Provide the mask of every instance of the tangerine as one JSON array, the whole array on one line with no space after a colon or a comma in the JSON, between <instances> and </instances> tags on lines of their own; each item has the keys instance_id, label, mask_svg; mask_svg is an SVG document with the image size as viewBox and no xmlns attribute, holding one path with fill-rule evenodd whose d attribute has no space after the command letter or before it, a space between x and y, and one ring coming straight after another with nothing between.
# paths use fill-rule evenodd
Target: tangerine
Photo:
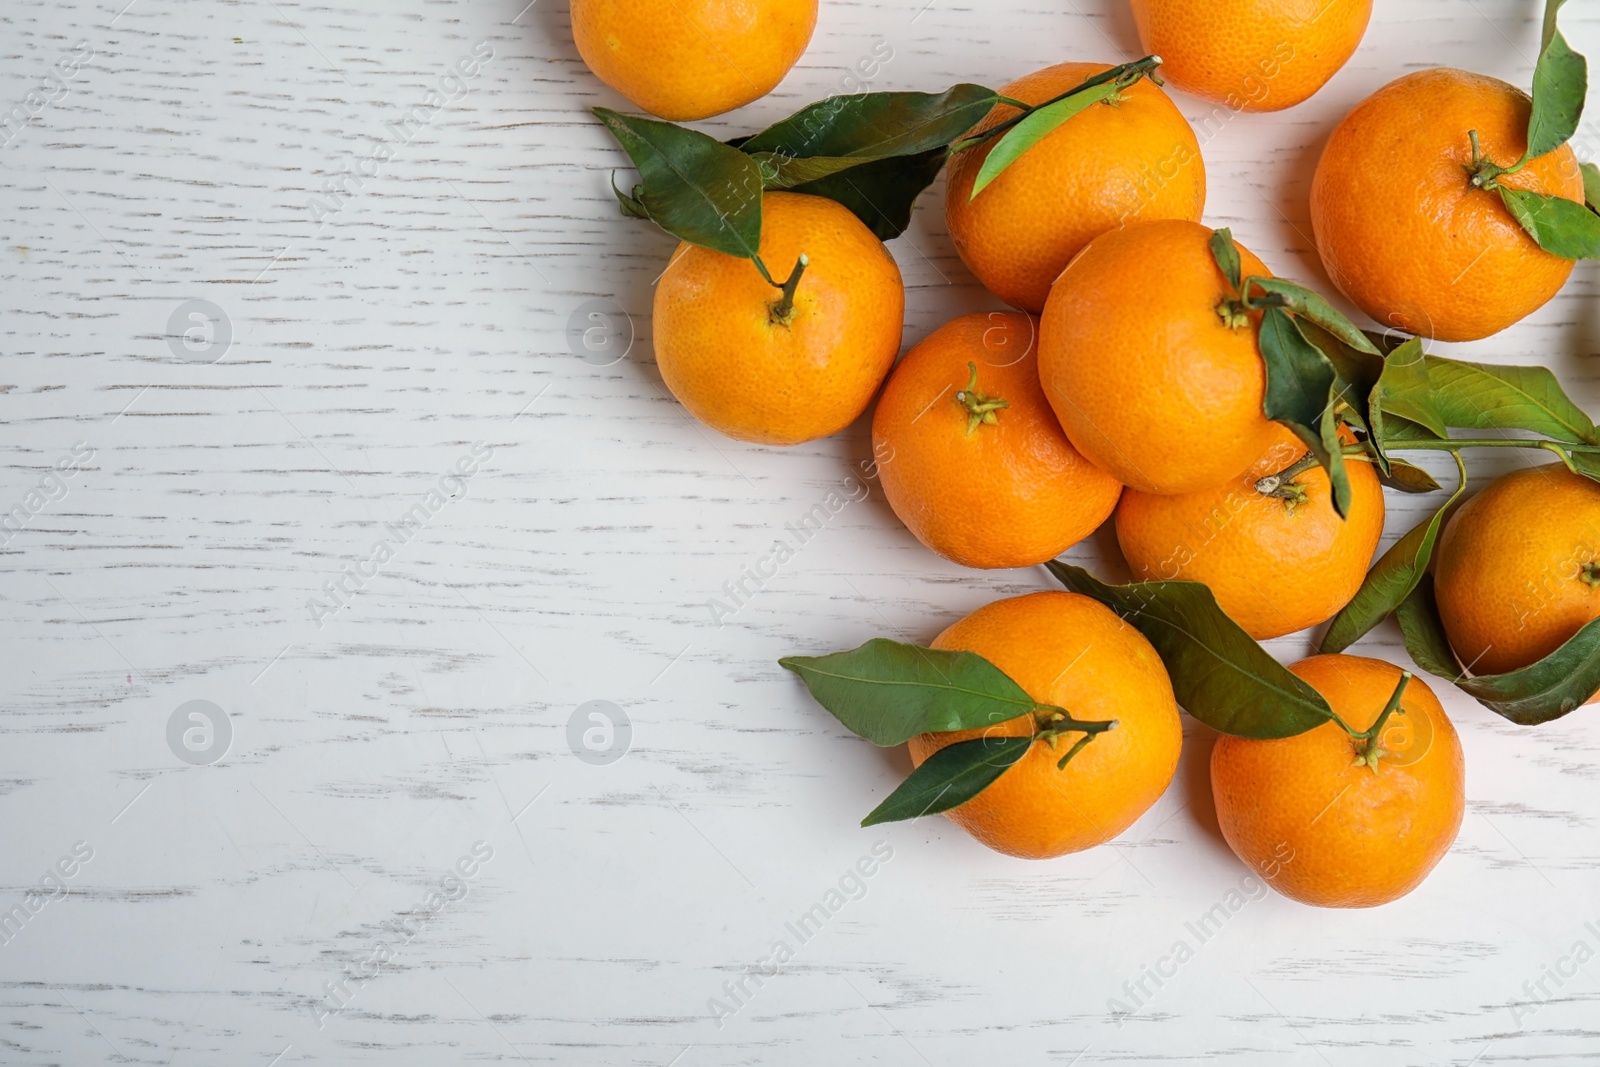
<instances>
[{"instance_id":1,"label":"tangerine","mask_svg":"<svg viewBox=\"0 0 1600 1067\"><path fill-rule=\"evenodd\" d=\"M1476 674L1498 674L1526 666L1550 654L1600 613L1600 485L1572 472L1558 462L1505 474L1465 502L1449 519L1440 536L1435 557L1435 593L1445 633L1462 664Z\"/></svg>"},{"instance_id":2,"label":"tangerine","mask_svg":"<svg viewBox=\"0 0 1600 1067\"><path fill-rule=\"evenodd\" d=\"M1193 221L1147 221L1106 233L1092 241L1055 282L1041 323L1040 376L1046 394L1069 439L1081 454L1129 487L1146 493L1179 494L1221 485L1249 467L1277 440L1278 429L1264 415L1265 367L1258 347L1259 311L1232 325L1220 308L1234 295L1210 251L1211 230ZM1270 274L1255 256L1239 246L1244 276Z\"/></svg>"},{"instance_id":3,"label":"tangerine","mask_svg":"<svg viewBox=\"0 0 1600 1067\"><path fill-rule=\"evenodd\" d=\"M865 410L892 365L899 348L904 314L904 290L899 269L883 243L849 210L829 198L772 191L764 195L760 257L767 264L794 264L801 273L788 302L758 271L751 261L687 243L681 243L657 285L653 315L655 352L660 373L669 389L697 419L731 437L763 444L790 445L832 434L853 422Z\"/></svg>"},{"instance_id":4,"label":"tangerine","mask_svg":"<svg viewBox=\"0 0 1600 1067\"><path fill-rule=\"evenodd\" d=\"M1333 720L1293 737L1267 740L1222 736L1211 754L1212 787L1220 829L1233 851L1276 890L1298 901L1322 907L1372 907L1393 901L1415 889L1447 853L1460 828L1465 809L1463 753L1455 729L1431 689L1419 679L1410 678L1399 701L1400 713L1389 716L1371 741L1358 740ZM1390 702L1403 673L1399 667L1379 660L1340 654L1315 656L1291 665L1290 670L1317 690L1341 719L1357 732L1371 731Z\"/></svg>"},{"instance_id":5,"label":"tangerine","mask_svg":"<svg viewBox=\"0 0 1600 1067\"><path fill-rule=\"evenodd\" d=\"M1459 70L1440 68L1407 74L1376 91L1339 122L1322 153L1312 183L1311 218L1317 249L1333 283L1367 314L1385 326L1446 341L1474 340L1494 334L1543 306L1563 287L1575 264L1542 249L1512 216L1493 185L1584 201L1583 180L1573 150L1566 144L1515 171L1484 178L1499 168L1513 166L1525 152L1531 102L1527 94L1503 81Z\"/></svg>"},{"instance_id":6,"label":"tangerine","mask_svg":"<svg viewBox=\"0 0 1600 1067\"><path fill-rule=\"evenodd\" d=\"M983 285L1007 304L1036 313L1043 309L1052 283L1077 253L1095 236L1129 222L1157 218L1200 219L1205 204L1205 173L1197 139L1184 116L1160 88L1146 77L1068 119L1032 146L973 198L970 191L998 137L956 154L948 166L946 222L958 255ZM1002 87L1000 95L1031 105L1041 104L1110 69L1106 64L1069 62L1036 71ZM1014 107L999 104L971 133L981 133L1018 114Z\"/></svg>"},{"instance_id":7,"label":"tangerine","mask_svg":"<svg viewBox=\"0 0 1600 1067\"><path fill-rule=\"evenodd\" d=\"M783 78L804 52L815 27L819 0L742 0L738 4L717 0L570 0L570 20L575 44L582 59L597 77L639 107L659 117L677 121L701 119L728 111L767 95Z\"/></svg>"},{"instance_id":8,"label":"tangerine","mask_svg":"<svg viewBox=\"0 0 1600 1067\"><path fill-rule=\"evenodd\" d=\"M893 372L878 402L873 421L873 453L880 457L879 480L890 506L918 539L942 556L967 566L989 568L1033 566L1053 558L1100 526L1111 515L1123 486L1080 455L1067 439L1040 387L1037 369L1037 320L1024 313L969 314L949 321L909 351Z\"/></svg>"},{"instance_id":9,"label":"tangerine","mask_svg":"<svg viewBox=\"0 0 1600 1067\"><path fill-rule=\"evenodd\" d=\"M1064 709L1079 721L1116 721L1117 727L1097 734L1062 766L1057 765L1069 749L1040 740L985 790L944 814L989 848L1023 858L1049 858L1094 847L1120 835L1162 795L1175 771L1183 738L1178 709L1164 664L1144 636L1096 600L1066 591L1046 591L993 602L950 626L931 643L934 648L974 651L1001 669L1039 703ZM1025 736L1042 726L1034 715L1024 715L985 729L925 734L912 738L908 747L915 766L949 744L985 736Z\"/></svg>"},{"instance_id":10,"label":"tangerine","mask_svg":"<svg viewBox=\"0 0 1600 1067\"><path fill-rule=\"evenodd\" d=\"M1315 464L1280 483L1276 475L1307 457L1307 449L1291 431L1279 425L1272 445L1253 465L1224 485L1172 497L1127 490L1118 506L1115 523L1118 540L1136 580L1193 580L1208 584L1222 610L1254 638L1263 640L1298 631L1331 619L1359 590L1382 534L1385 512L1383 489L1370 462L1346 461L1351 490L1349 516L1341 519L1333 507L1327 473Z\"/></svg>"}]
</instances>

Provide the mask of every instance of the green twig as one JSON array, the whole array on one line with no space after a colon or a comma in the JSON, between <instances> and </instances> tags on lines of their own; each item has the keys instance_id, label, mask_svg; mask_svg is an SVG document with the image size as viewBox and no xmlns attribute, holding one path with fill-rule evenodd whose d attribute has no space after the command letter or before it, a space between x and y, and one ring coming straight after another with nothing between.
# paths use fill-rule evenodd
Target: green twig
<instances>
[{"instance_id":1,"label":"green twig","mask_svg":"<svg viewBox=\"0 0 1600 1067\"><path fill-rule=\"evenodd\" d=\"M1057 763L1057 769L1061 769L1090 742L1101 734L1114 729L1118 724L1118 720L1090 721L1078 721L1063 709L1053 706L1041 705L1035 712L1036 737L1045 740L1053 749L1059 737L1066 733L1079 732L1083 734Z\"/></svg>"},{"instance_id":2,"label":"green twig","mask_svg":"<svg viewBox=\"0 0 1600 1067\"><path fill-rule=\"evenodd\" d=\"M1384 447L1389 452L1414 450L1451 452L1460 463L1459 453L1462 449L1503 447L1536 449L1552 452L1574 473L1581 474L1572 461L1572 453L1600 454L1600 445L1540 439L1504 438L1447 438L1438 440L1410 439L1387 442ZM1255 491L1266 495L1278 495L1293 478L1319 464L1314 454L1308 453L1279 472L1259 478L1254 484ZM1346 459L1367 460L1371 458L1364 443L1343 446L1342 454Z\"/></svg>"},{"instance_id":3,"label":"green twig","mask_svg":"<svg viewBox=\"0 0 1600 1067\"><path fill-rule=\"evenodd\" d=\"M1600 445L1540 439L1502 438L1481 439L1465 438L1449 438L1437 440L1408 439L1385 443L1388 450L1424 450L1455 451L1461 448L1517 447L1551 450L1556 449L1569 452L1600 453Z\"/></svg>"},{"instance_id":4,"label":"green twig","mask_svg":"<svg viewBox=\"0 0 1600 1067\"><path fill-rule=\"evenodd\" d=\"M1389 754L1380 744L1383 730L1391 716L1396 713L1405 714L1399 703L1412 677L1410 672L1402 670L1399 682L1378 718L1368 730L1358 733L1345 726L1355 742L1357 755L1354 765L1367 765L1375 774L1378 769L1378 762L1381 757Z\"/></svg>"}]
</instances>

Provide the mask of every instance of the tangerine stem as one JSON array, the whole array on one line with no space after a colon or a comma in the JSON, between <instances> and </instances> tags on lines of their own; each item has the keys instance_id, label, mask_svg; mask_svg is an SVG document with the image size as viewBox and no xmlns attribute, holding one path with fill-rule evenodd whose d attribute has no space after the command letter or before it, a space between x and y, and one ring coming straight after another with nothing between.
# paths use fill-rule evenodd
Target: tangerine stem
<instances>
[{"instance_id":1,"label":"tangerine stem","mask_svg":"<svg viewBox=\"0 0 1600 1067\"><path fill-rule=\"evenodd\" d=\"M1317 466L1319 461L1313 453L1308 452L1286 468L1275 474L1262 477L1255 482L1254 487L1258 493L1271 496L1283 496L1288 483L1295 477ZM1303 501L1303 492L1300 497Z\"/></svg>"},{"instance_id":2,"label":"tangerine stem","mask_svg":"<svg viewBox=\"0 0 1600 1067\"><path fill-rule=\"evenodd\" d=\"M1080 731L1093 735L1113 729L1119 720L1076 720L1067 710L1051 705L1038 705L1035 709L1035 723L1041 735L1045 733L1075 732ZM1039 713L1046 713L1043 718L1039 718Z\"/></svg>"},{"instance_id":3,"label":"tangerine stem","mask_svg":"<svg viewBox=\"0 0 1600 1067\"><path fill-rule=\"evenodd\" d=\"M968 416L966 433L969 437L980 424L998 424L997 412L1009 407L1009 402L1003 398L986 396L977 389L977 370L975 362L968 361L970 378L967 387L956 394L955 399L966 411Z\"/></svg>"},{"instance_id":4,"label":"tangerine stem","mask_svg":"<svg viewBox=\"0 0 1600 1067\"><path fill-rule=\"evenodd\" d=\"M1467 132L1472 152L1472 162L1468 169L1471 176L1470 181L1473 186L1486 190L1494 190L1496 180L1504 171L1484 157L1481 149L1478 131L1474 129Z\"/></svg>"},{"instance_id":5,"label":"tangerine stem","mask_svg":"<svg viewBox=\"0 0 1600 1067\"><path fill-rule=\"evenodd\" d=\"M1057 763L1057 769L1064 769L1067 763L1091 741L1101 734L1115 728L1119 720L1099 721L1079 721L1059 707L1041 705L1036 711L1037 736L1045 740L1054 748L1057 739L1061 734L1069 732L1082 732L1083 734ZM1048 712L1041 722L1037 717L1039 712Z\"/></svg>"},{"instance_id":6,"label":"tangerine stem","mask_svg":"<svg viewBox=\"0 0 1600 1067\"><path fill-rule=\"evenodd\" d=\"M1358 734L1352 732L1357 754L1355 765L1366 764L1375 774L1378 769L1378 762L1381 757L1388 754L1380 745L1383 728L1394 713L1405 714L1399 703L1412 677L1411 672L1402 670L1399 682L1381 713L1369 729Z\"/></svg>"},{"instance_id":7,"label":"tangerine stem","mask_svg":"<svg viewBox=\"0 0 1600 1067\"><path fill-rule=\"evenodd\" d=\"M1471 185L1488 191L1496 188L1497 180L1503 176L1515 174L1522 170L1528 161L1526 152L1517 162L1508 167L1499 166L1487 158L1481 150L1478 131L1470 129L1468 135L1472 150L1472 163L1468 169L1471 176Z\"/></svg>"},{"instance_id":8,"label":"tangerine stem","mask_svg":"<svg viewBox=\"0 0 1600 1067\"><path fill-rule=\"evenodd\" d=\"M772 306L770 319L777 324L787 325L792 320L794 295L800 279L809 263L808 255L801 253L787 280L779 286L783 295Z\"/></svg>"},{"instance_id":9,"label":"tangerine stem","mask_svg":"<svg viewBox=\"0 0 1600 1067\"><path fill-rule=\"evenodd\" d=\"M1390 716L1397 712L1404 714L1400 704L1404 692L1413 676L1409 671L1402 670L1400 679L1385 707L1373 725L1359 736L1364 740L1375 741L1381 737L1382 730Z\"/></svg>"},{"instance_id":10,"label":"tangerine stem","mask_svg":"<svg viewBox=\"0 0 1600 1067\"><path fill-rule=\"evenodd\" d=\"M1237 331L1249 325L1249 304L1241 297L1227 297L1217 305L1215 311L1228 329Z\"/></svg>"},{"instance_id":11,"label":"tangerine stem","mask_svg":"<svg viewBox=\"0 0 1600 1067\"><path fill-rule=\"evenodd\" d=\"M1481 165L1483 161L1483 156L1481 150L1478 131L1475 129L1469 130L1468 136L1472 151L1472 166L1474 170L1478 169Z\"/></svg>"}]
</instances>

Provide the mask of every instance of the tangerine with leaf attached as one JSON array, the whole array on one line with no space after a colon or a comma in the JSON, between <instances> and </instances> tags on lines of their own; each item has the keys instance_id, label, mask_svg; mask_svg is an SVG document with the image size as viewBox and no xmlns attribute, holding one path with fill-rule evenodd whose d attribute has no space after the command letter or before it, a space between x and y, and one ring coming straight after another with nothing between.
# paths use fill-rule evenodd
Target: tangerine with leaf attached
<instances>
[{"instance_id":1,"label":"tangerine with leaf attached","mask_svg":"<svg viewBox=\"0 0 1600 1067\"><path fill-rule=\"evenodd\" d=\"M1278 439L1276 426L1263 415L1266 370L1257 343L1261 312L1233 313L1228 306L1237 296L1212 255L1210 229L1193 221L1167 220L1144 222L1108 232L1092 241L1055 282L1041 323L1040 376L1046 394L1069 439L1084 456L1129 487L1146 493L1179 494L1221 485L1249 467ZM1242 246L1237 246L1244 276L1270 277L1266 267Z\"/></svg>"},{"instance_id":2,"label":"tangerine with leaf attached","mask_svg":"<svg viewBox=\"0 0 1600 1067\"><path fill-rule=\"evenodd\" d=\"M1209 586L1222 610L1256 640L1278 637L1324 622L1335 615L1358 592L1382 534L1385 512L1382 487L1370 462L1345 461L1352 492L1348 517L1342 519L1333 507L1327 473L1311 459L1298 436L1278 425L1272 445L1246 470L1221 486L1165 497L1129 489L1118 506L1115 523L1118 541L1136 580L1192 580Z\"/></svg>"},{"instance_id":3,"label":"tangerine with leaf attached","mask_svg":"<svg viewBox=\"0 0 1600 1067\"><path fill-rule=\"evenodd\" d=\"M1205 174L1198 141L1184 116L1158 86L1144 77L1066 120L1030 147L973 198L973 186L998 137L955 152L948 169L945 219L959 257L986 288L1012 306L1036 313L1044 308L1052 282L1089 241L1108 230L1139 219L1200 219L1205 203ZM1030 105L1040 105L1111 69L1106 64L1069 62L1036 71L1004 86L999 95ZM980 134L1020 115L1018 109L1001 103L968 136Z\"/></svg>"},{"instance_id":4,"label":"tangerine with leaf attached","mask_svg":"<svg viewBox=\"0 0 1600 1067\"><path fill-rule=\"evenodd\" d=\"M765 444L790 445L826 436L847 426L864 412L893 363L901 340L905 294L899 269L885 247L855 215L834 200L794 193L765 193L759 257L774 270L791 269L782 292L748 260L687 243L681 243L657 285L653 316L656 359L665 384L696 418L732 438Z\"/></svg>"},{"instance_id":5,"label":"tangerine with leaf attached","mask_svg":"<svg viewBox=\"0 0 1600 1067\"><path fill-rule=\"evenodd\" d=\"M1225 839L1241 860L1279 892L1301 902L1324 907L1369 907L1391 902L1415 889L1450 850L1464 815L1464 760L1457 733L1430 687L1387 662L1349 655L1320 655L1292 664L1289 669L1320 694L1348 729L1331 720L1293 737L1263 740L1224 735L1216 742L1211 759L1211 779L1219 825Z\"/></svg>"},{"instance_id":6,"label":"tangerine with leaf attached","mask_svg":"<svg viewBox=\"0 0 1600 1067\"><path fill-rule=\"evenodd\" d=\"M1408 74L1384 86L1349 113L1335 129L1321 155L1311 187L1311 217L1317 249L1333 283L1367 314L1387 327L1446 341L1474 340L1499 332L1540 308L1558 292L1573 270L1573 261L1543 250L1517 221L1494 188L1499 186L1583 202L1583 179L1571 147L1565 144L1516 168L1526 149L1531 104L1528 95L1505 81L1441 67Z\"/></svg>"},{"instance_id":7,"label":"tangerine with leaf attached","mask_svg":"<svg viewBox=\"0 0 1600 1067\"><path fill-rule=\"evenodd\" d=\"M1175 772L1183 738L1178 709L1164 664L1145 637L1096 600L1069 592L1050 590L993 602L950 626L931 643L934 648L976 652L1002 670L1039 704L1061 708L1079 721L1115 721L1117 726L1084 739L1070 734L1035 741L1026 754L983 791L944 814L989 848L1017 857L1043 859L1083 850L1116 838L1161 797ZM1038 735L1050 726L1048 712L1011 719L985 729L922 734L908 742L912 761L917 766L945 746L986 736L1007 737Z\"/></svg>"}]
</instances>

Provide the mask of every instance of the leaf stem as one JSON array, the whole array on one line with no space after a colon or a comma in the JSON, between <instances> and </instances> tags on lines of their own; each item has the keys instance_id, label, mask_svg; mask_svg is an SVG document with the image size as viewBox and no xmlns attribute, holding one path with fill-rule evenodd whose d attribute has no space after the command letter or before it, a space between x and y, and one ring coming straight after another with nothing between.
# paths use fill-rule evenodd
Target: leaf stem
<instances>
[{"instance_id":1,"label":"leaf stem","mask_svg":"<svg viewBox=\"0 0 1600 1067\"><path fill-rule=\"evenodd\" d=\"M1065 753L1057 763L1057 770L1063 770L1069 761L1083 749L1097 735L1092 733L1086 733Z\"/></svg>"}]
</instances>

